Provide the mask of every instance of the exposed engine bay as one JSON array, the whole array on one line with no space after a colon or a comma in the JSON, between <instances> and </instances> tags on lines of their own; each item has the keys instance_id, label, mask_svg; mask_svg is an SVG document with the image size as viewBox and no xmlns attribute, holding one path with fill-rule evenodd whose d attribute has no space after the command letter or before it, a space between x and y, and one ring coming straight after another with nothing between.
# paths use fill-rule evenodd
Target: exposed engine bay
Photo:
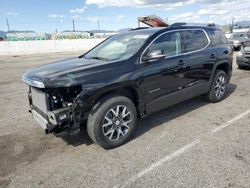
<instances>
[{"instance_id":1,"label":"exposed engine bay","mask_svg":"<svg viewBox=\"0 0 250 188\"><path fill-rule=\"evenodd\" d=\"M74 87L52 88L41 89L30 87L29 96L31 111L35 120L44 128L46 133L54 133L61 132L62 130L70 132L79 128L80 118L80 112L75 105L74 101L81 92L83 88L80 86L72 86Z\"/></svg>"}]
</instances>

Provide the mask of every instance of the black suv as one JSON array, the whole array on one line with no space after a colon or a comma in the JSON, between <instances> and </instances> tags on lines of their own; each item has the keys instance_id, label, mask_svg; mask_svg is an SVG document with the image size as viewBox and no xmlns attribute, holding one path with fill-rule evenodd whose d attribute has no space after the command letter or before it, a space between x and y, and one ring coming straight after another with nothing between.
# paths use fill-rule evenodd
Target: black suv
<instances>
[{"instance_id":1,"label":"black suv","mask_svg":"<svg viewBox=\"0 0 250 188\"><path fill-rule=\"evenodd\" d=\"M136 127L138 117L143 117L170 106L197 96L205 94L208 100L212 102L219 102L224 98L232 73L232 50L223 33L215 27L203 26L192 26L176 24L167 28L136 29L110 37L80 57L65 60L30 70L23 77L23 81L29 85L29 101L32 115L39 125L44 128L46 133L58 133L64 131L74 134L78 132L82 123L87 122L87 131L92 140L96 143L107 149L119 146L127 141Z\"/></svg>"}]
</instances>

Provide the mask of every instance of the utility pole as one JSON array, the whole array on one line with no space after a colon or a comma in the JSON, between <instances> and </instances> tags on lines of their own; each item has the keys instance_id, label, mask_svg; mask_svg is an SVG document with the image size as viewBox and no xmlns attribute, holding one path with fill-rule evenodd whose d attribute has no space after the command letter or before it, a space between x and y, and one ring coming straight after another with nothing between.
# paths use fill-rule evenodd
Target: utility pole
<instances>
[{"instance_id":1,"label":"utility pole","mask_svg":"<svg viewBox=\"0 0 250 188\"><path fill-rule=\"evenodd\" d=\"M226 33L227 31L227 20L225 20L225 26L224 29Z\"/></svg>"},{"instance_id":2,"label":"utility pole","mask_svg":"<svg viewBox=\"0 0 250 188\"><path fill-rule=\"evenodd\" d=\"M98 26L98 33L100 30L100 23L99 18L97 22Z\"/></svg>"},{"instance_id":3,"label":"utility pole","mask_svg":"<svg viewBox=\"0 0 250 188\"><path fill-rule=\"evenodd\" d=\"M6 19L7 29L8 27L8 32L10 32L10 28L8 19Z\"/></svg>"},{"instance_id":4,"label":"utility pole","mask_svg":"<svg viewBox=\"0 0 250 188\"><path fill-rule=\"evenodd\" d=\"M72 24L73 22L73 32L75 32L75 25L74 18Z\"/></svg>"},{"instance_id":5,"label":"utility pole","mask_svg":"<svg viewBox=\"0 0 250 188\"><path fill-rule=\"evenodd\" d=\"M235 18L232 18L232 25L231 28L232 26L231 31L233 34L233 30Z\"/></svg>"}]
</instances>

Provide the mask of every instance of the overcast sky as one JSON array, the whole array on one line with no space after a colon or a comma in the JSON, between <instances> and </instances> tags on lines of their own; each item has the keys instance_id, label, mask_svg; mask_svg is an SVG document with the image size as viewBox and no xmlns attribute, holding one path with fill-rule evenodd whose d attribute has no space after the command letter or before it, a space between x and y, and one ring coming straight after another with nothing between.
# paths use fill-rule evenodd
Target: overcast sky
<instances>
[{"instance_id":1,"label":"overcast sky","mask_svg":"<svg viewBox=\"0 0 250 188\"><path fill-rule=\"evenodd\" d=\"M122 28L133 27L137 27L137 16L151 15L154 14L159 16L164 19L168 19L168 23L181 22L193 22L206 23L213 20L216 24L223 24L231 22L234 17L236 21L245 20L250 20L250 0L181 0L96 0L14 0L0 0L0 30L7 31L6 19L9 19L10 29L17 30L33 30L39 32L52 32L57 29L59 31L72 29L72 19L75 19L76 30L90 30L99 28L97 23L99 19L100 29L111 30L116 30Z\"/></svg>"}]
</instances>

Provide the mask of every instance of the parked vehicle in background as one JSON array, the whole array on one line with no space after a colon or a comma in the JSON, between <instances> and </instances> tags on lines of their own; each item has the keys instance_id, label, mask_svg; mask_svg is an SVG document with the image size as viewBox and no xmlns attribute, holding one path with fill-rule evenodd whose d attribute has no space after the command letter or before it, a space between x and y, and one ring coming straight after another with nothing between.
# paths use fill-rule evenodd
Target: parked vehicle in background
<instances>
[{"instance_id":1,"label":"parked vehicle in background","mask_svg":"<svg viewBox=\"0 0 250 188\"><path fill-rule=\"evenodd\" d=\"M0 41L4 41L6 37L6 35L4 31L0 31Z\"/></svg>"},{"instance_id":2,"label":"parked vehicle in background","mask_svg":"<svg viewBox=\"0 0 250 188\"><path fill-rule=\"evenodd\" d=\"M241 50L241 51L238 52L236 60L237 60L237 64L240 69L245 68L250 68L250 39L249 41L245 41L243 46Z\"/></svg>"},{"instance_id":3,"label":"parked vehicle in background","mask_svg":"<svg viewBox=\"0 0 250 188\"><path fill-rule=\"evenodd\" d=\"M228 40L232 35L232 33L226 33L225 35Z\"/></svg>"},{"instance_id":4,"label":"parked vehicle in background","mask_svg":"<svg viewBox=\"0 0 250 188\"><path fill-rule=\"evenodd\" d=\"M121 145L128 141L135 129L138 117L144 117L167 107L204 94L209 101L215 103L223 100L232 74L233 51L223 33L215 27L201 26L189 26L182 23L163 28L136 29L109 38L82 56L33 69L24 74L23 81L29 85L29 100L32 116L47 133L57 133L65 130L71 134L79 131L81 123L86 121L88 134L93 141L105 148L110 149Z\"/></svg>"},{"instance_id":5,"label":"parked vehicle in background","mask_svg":"<svg viewBox=\"0 0 250 188\"><path fill-rule=\"evenodd\" d=\"M250 37L250 33L248 32L244 33L234 33L230 36L229 41L230 45L236 50L240 50L242 46L243 46L245 41L249 41Z\"/></svg>"}]
</instances>

